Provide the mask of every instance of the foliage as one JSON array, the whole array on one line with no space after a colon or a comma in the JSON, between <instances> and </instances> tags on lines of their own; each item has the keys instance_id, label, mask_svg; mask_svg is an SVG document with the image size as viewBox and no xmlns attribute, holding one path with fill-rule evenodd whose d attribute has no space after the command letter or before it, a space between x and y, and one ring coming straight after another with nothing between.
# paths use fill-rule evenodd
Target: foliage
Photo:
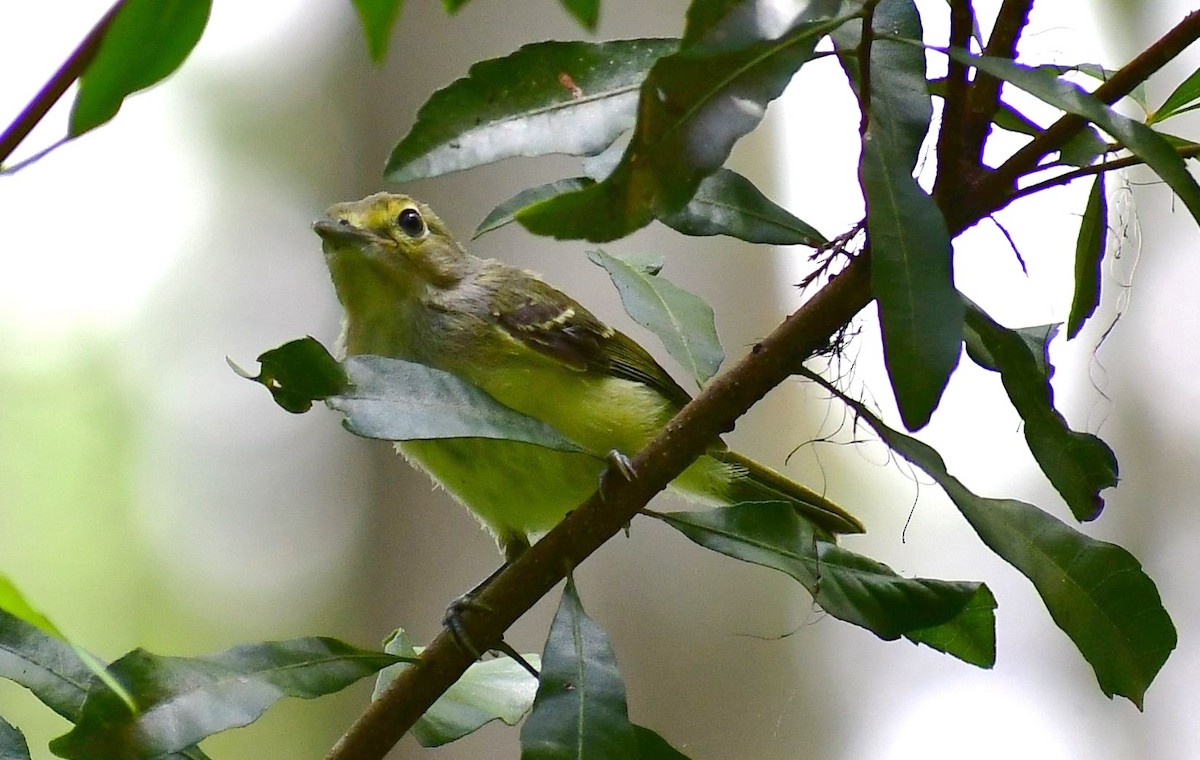
<instances>
[{"instance_id":1,"label":"foliage","mask_svg":"<svg viewBox=\"0 0 1200 760\"><path fill-rule=\"evenodd\" d=\"M470 67L464 77L433 94L388 159L385 177L393 182L443 175L503 159L563 153L583 158L580 174L532 188L500 204L480 223L479 235L515 220L534 234L599 241L616 239L658 220L686 235L725 235L756 243L813 246L842 295L796 314L760 352L775 358L773 377L752 356L709 383L723 359L710 307L662 278L656 265L593 252L592 260L609 271L632 317L650 328L705 390L696 403L712 420L681 414L676 432L719 430L762 394L735 397L736 386L759 382L764 391L795 371L828 389L897 454L925 471L945 490L985 546L1030 579L1052 617L1094 670L1101 690L1142 706L1144 694L1176 645L1175 630L1152 581L1126 549L1090 538L1030 503L973 494L930 446L889 427L871 409L801 365L834 332L875 299L889 378L904 426L914 431L928 423L965 350L971 361L999 374L1035 460L1080 523L1098 518L1105 489L1117 485L1117 457L1098 436L1073 430L1054 402L1048 348L1059 326L1003 327L954 286L955 242L963 230L1019 197L1093 176L1078 239L1068 338L1076 338L1101 300L1101 263L1107 248L1106 172L1142 162L1172 188L1190 214L1200 219L1200 187L1183 164L1197 144L1158 132L1155 125L1199 106L1199 71L1139 121L1113 108L1200 34L1196 13L1121 71L1074 67L1104 79L1092 92L1068 79L1064 68L1014 60L1029 6L1004 3L983 56L964 49L977 31L971 3L954 3L947 76L930 76L920 17L912 0L819 0L790 15L758 0L692 0L680 40L542 41ZM50 746L62 758L206 757L196 745L210 734L251 722L280 697L325 695L389 666L373 711L329 757L380 757L354 748L396 706L414 721L457 674L469 663L444 635L419 655L427 667L395 666L405 659L319 637L251 644L208 657L166 657L136 650L107 665L72 646L6 582L0 584L0 676L16 681L75 726ZM891 640L906 637L985 669L995 662L995 598L983 582L904 578L880 562L844 550L787 506L769 501L695 513L651 514L705 549L788 573L831 615ZM521 734L523 757L685 757L659 736L629 721L624 688L611 647L569 581L547 640L533 704L525 674L504 663L502 676L474 689L482 664L415 729L427 745L450 741L497 717L513 724L529 709ZM319 399L343 414L351 433L390 440L465 436L505 438L570 451L577 447L556 431L501 406L481 391L442 371L382 357L356 357L340 363L311 338L262 353L257 381L289 412L304 413ZM855 229L830 240L723 165L734 147L828 38L861 109L859 179L866 205L865 243L852 250ZM123 1L107 15L34 103L0 139L1 162L73 79L80 80L67 140L111 120L126 97L163 79L182 63L204 30L210 3ZM687 463L654 467L662 438L640 455L634 475L605 507L630 520L655 490L639 483L667 483ZM403 4L397 0L354 0L372 59L382 60ZM1002 81L1060 110L1060 120L1045 129L1000 97ZM1029 135L1030 141L992 170L979 163L992 128ZM555 530L584 557L608 536L574 534L595 498ZM938 176L932 193L913 177L929 132L937 132ZM0 758L28 758L23 735L0 717ZM464 621L491 620L498 631L524 610L479 605ZM598 22L598 1L563 0L562 5L588 30ZM808 319L817 325L807 343L789 341L787 326ZM561 577L568 561L542 563L546 590ZM423 678L443 678L409 700L406 685ZM1021 179L1049 166L1058 173L1033 185ZM860 295L847 283L866 270L868 286ZM406 658L419 651L397 638ZM507 572L486 589L503 589ZM935 124L933 98L944 105Z\"/></svg>"}]
</instances>

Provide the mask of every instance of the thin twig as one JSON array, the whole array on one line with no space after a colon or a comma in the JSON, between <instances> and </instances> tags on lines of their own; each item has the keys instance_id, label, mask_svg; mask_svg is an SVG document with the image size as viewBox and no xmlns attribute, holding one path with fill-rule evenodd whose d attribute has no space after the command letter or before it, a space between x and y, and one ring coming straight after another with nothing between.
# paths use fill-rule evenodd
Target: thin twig
<instances>
[{"instance_id":1,"label":"thin twig","mask_svg":"<svg viewBox=\"0 0 1200 760\"><path fill-rule=\"evenodd\" d=\"M22 111L0 137L0 167L73 83L83 74L94 58L113 19L124 4L124 0L118 0L94 26L62 65Z\"/></svg>"},{"instance_id":2,"label":"thin twig","mask_svg":"<svg viewBox=\"0 0 1200 760\"><path fill-rule=\"evenodd\" d=\"M1081 178L1143 164L1144 162L1140 157L1132 155L1119 158L1079 168L1020 189L1014 192L1008 199L1008 203L1054 187L1062 186ZM1193 144L1179 147L1176 152L1181 158L1191 158L1200 156L1200 144Z\"/></svg>"},{"instance_id":3,"label":"thin twig","mask_svg":"<svg viewBox=\"0 0 1200 760\"><path fill-rule=\"evenodd\" d=\"M870 58L874 34L873 23L875 9L879 0L871 0L864 4L862 11L862 34L857 53L858 58L860 123L859 129L860 137L865 137L870 124L871 86L871 71Z\"/></svg>"},{"instance_id":4,"label":"thin twig","mask_svg":"<svg viewBox=\"0 0 1200 760\"><path fill-rule=\"evenodd\" d=\"M1013 197L1016 180L1035 167L1046 155L1059 149L1086 126L1086 119L1072 114L1066 114L1016 152L993 172L983 177L971 188L967 200L947 221L952 232L960 231L979 219L1004 207ZM1096 88L1092 95L1105 103L1110 104L1127 95L1178 55L1200 37L1200 11L1193 11L1167 33Z\"/></svg>"}]
</instances>

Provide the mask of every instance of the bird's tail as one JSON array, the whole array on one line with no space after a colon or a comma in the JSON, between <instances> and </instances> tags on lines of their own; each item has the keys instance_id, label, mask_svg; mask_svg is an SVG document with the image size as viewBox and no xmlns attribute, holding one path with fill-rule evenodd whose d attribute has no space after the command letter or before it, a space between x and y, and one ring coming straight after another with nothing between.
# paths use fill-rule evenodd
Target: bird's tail
<instances>
[{"instance_id":1,"label":"bird's tail","mask_svg":"<svg viewBox=\"0 0 1200 760\"><path fill-rule=\"evenodd\" d=\"M793 504L800 513L818 526L834 534L846 534L863 533L866 529L858 519L827 498L767 467L730 450L710 450L706 455L734 469L733 476L730 480L728 497L731 502L762 501L783 501Z\"/></svg>"}]
</instances>

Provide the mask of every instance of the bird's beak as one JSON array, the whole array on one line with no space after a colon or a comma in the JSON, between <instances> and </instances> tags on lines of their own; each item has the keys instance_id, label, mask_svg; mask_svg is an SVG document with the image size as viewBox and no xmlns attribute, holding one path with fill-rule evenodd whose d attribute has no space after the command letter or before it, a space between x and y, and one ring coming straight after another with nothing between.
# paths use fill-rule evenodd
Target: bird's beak
<instances>
[{"instance_id":1,"label":"bird's beak","mask_svg":"<svg viewBox=\"0 0 1200 760\"><path fill-rule=\"evenodd\" d=\"M373 242L377 236L372 232L355 226L348 219L326 216L314 222L312 228L316 234L326 241L334 243L348 243L360 247L365 243Z\"/></svg>"}]
</instances>

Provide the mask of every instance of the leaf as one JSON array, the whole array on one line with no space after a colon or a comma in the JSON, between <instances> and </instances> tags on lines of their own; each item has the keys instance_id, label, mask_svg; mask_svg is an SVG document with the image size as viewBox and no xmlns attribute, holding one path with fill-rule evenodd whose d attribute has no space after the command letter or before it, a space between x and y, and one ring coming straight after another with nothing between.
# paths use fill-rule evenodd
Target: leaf
<instances>
[{"instance_id":1,"label":"leaf","mask_svg":"<svg viewBox=\"0 0 1200 760\"><path fill-rule=\"evenodd\" d=\"M1166 120L1172 116L1200 107L1200 68L1181 82L1156 111L1148 115L1147 123L1151 124Z\"/></svg>"},{"instance_id":2,"label":"leaf","mask_svg":"<svg viewBox=\"0 0 1200 760\"><path fill-rule=\"evenodd\" d=\"M575 760L636 757L638 738L629 720L624 685L606 635L584 612L572 580L569 576L542 655L542 669L532 711L521 729L522 760Z\"/></svg>"},{"instance_id":3,"label":"leaf","mask_svg":"<svg viewBox=\"0 0 1200 760\"><path fill-rule=\"evenodd\" d=\"M872 285L880 319L886 365L903 422L910 431L924 426L929 420L959 359L962 339L963 307L953 281L952 249L946 223L936 203L915 180L912 173L931 118L932 106L925 84L925 58L923 50L889 39L874 39L871 48L871 83L869 125L863 140L858 174L866 202ZM903 37L922 39L920 19L911 0L885 0L875 8L875 26ZM848 24L834 34L835 45L842 52L856 51L861 39L861 25ZM861 79L857 55L843 55L840 59L857 93Z\"/></svg>"},{"instance_id":4,"label":"leaf","mask_svg":"<svg viewBox=\"0 0 1200 760\"><path fill-rule=\"evenodd\" d=\"M582 27L590 32L594 32L597 26L599 17L599 0L560 0L563 6L576 20Z\"/></svg>"},{"instance_id":5,"label":"leaf","mask_svg":"<svg viewBox=\"0 0 1200 760\"><path fill-rule=\"evenodd\" d=\"M1088 318L1092 316L1099 303L1101 294L1101 264L1107 248L1108 208L1104 173L1099 173L1093 185L1081 222L1076 244L1075 271L1075 287L1068 322L1068 340L1076 337Z\"/></svg>"},{"instance_id":6,"label":"leaf","mask_svg":"<svg viewBox=\"0 0 1200 760\"><path fill-rule=\"evenodd\" d=\"M397 661L396 656L362 650L329 638L306 638L244 645L213 656L198 658L163 657L136 649L111 665L111 672L133 694L140 709L133 713L105 687L91 688L75 728L51 742L51 751L67 760L105 758L147 758L180 751L217 732L251 723L282 696L312 698L332 693Z\"/></svg>"},{"instance_id":7,"label":"leaf","mask_svg":"<svg viewBox=\"0 0 1200 760\"><path fill-rule=\"evenodd\" d=\"M386 57L393 27L399 16L404 0L351 0L360 18L372 62L378 64L383 62Z\"/></svg>"},{"instance_id":8,"label":"leaf","mask_svg":"<svg viewBox=\"0 0 1200 760\"><path fill-rule=\"evenodd\" d=\"M842 3L826 0L786 8L758 0L734 5L727 2L700 2L690 9L682 49L657 60L641 87L634 133L618 167L601 182L533 204L517 213L518 222L536 234L601 242L616 239L683 208L694 195L701 181L723 165L737 140L758 126L768 104L780 95L796 71L812 57L816 43L846 19L835 16Z\"/></svg>"},{"instance_id":9,"label":"leaf","mask_svg":"<svg viewBox=\"0 0 1200 760\"><path fill-rule=\"evenodd\" d=\"M692 199L680 211L662 216L660 221L683 234L697 236L725 235L750 242L775 245L803 245L816 247L827 241L817 230L769 199L747 178L731 170L721 168L701 181Z\"/></svg>"},{"instance_id":10,"label":"leaf","mask_svg":"<svg viewBox=\"0 0 1200 760\"><path fill-rule=\"evenodd\" d=\"M92 673L70 644L38 627L5 611L0 609L0 677L8 679L28 689L41 701L64 718L75 721L85 698Z\"/></svg>"},{"instance_id":11,"label":"leaf","mask_svg":"<svg viewBox=\"0 0 1200 760\"><path fill-rule=\"evenodd\" d=\"M483 391L452 374L416 363L383 357L349 356L343 364L351 383L350 391L326 399L330 407L347 415L344 424L350 432L363 437L394 441L425 440L447 438L483 438L524 442L560 451L581 452L585 450L548 425L504 406Z\"/></svg>"},{"instance_id":12,"label":"leaf","mask_svg":"<svg viewBox=\"0 0 1200 760\"><path fill-rule=\"evenodd\" d=\"M649 513L705 548L742 560L781 571L803 584L819 605L834 617L864 628L889 641L908 633L945 625L965 613L975 616L981 611L978 605L968 609L968 604L976 602L981 584L900 577L885 565L820 539L813 534L811 525L799 517L791 506L781 502L756 502L697 512ZM978 635L978 628L985 624L974 618L969 627ZM960 648L945 648L957 657Z\"/></svg>"},{"instance_id":13,"label":"leaf","mask_svg":"<svg viewBox=\"0 0 1200 760\"><path fill-rule=\"evenodd\" d=\"M1196 220L1200 223L1200 187L1188 171L1184 162L1166 139L1147 126L1120 114L1076 85L1059 78L1053 69L1028 67L1003 59L974 56L957 49L948 49L947 53L957 59L1019 88L1055 107L1093 122L1141 159L1172 188Z\"/></svg>"},{"instance_id":14,"label":"leaf","mask_svg":"<svg viewBox=\"0 0 1200 760\"><path fill-rule=\"evenodd\" d=\"M589 260L605 269L617 288L626 311L634 320L654 333L668 351L701 386L716 373L725 358L716 331L714 314L711 306L697 296L676 286L657 274L662 265L660 261L650 266L640 265L628 256L614 256L597 249L588 253Z\"/></svg>"},{"instance_id":15,"label":"leaf","mask_svg":"<svg viewBox=\"0 0 1200 760\"><path fill-rule=\"evenodd\" d=\"M638 87L656 58L673 50L677 41L662 39L638 39L600 43L551 41L526 45L509 56L475 63L467 76L436 92L421 108L410 132L395 146L384 170L388 182L404 182L419 178L438 176L516 156L537 156L554 153L585 155L601 151L634 123Z\"/></svg>"},{"instance_id":16,"label":"leaf","mask_svg":"<svg viewBox=\"0 0 1200 760\"><path fill-rule=\"evenodd\" d=\"M974 494L948 472L940 455L928 445L887 427L862 404L845 396L823 379L804 370L803 374L826 387L865 420L892 450L926 472L939 483L986 545L1032 581L1056 624L1071 638L1095 673L1102 691L1109 696L1116 694L1129 698L1140 710L1146 690L1177 643L1176 631L1151 579L1146 576L1137 560L1120 546L1089 538L1034 506L1017 500L984 498Z\"/></svg>"},{"instance_id":17,"label":"leaf","mask_svg":"<svg viewBox=\"0 0 1200 760\"><path fill-rule=\"evenodd\" d=\"M180 66L200 39L210 14L212 0L126 0L108 28L95 58L82 75L70 117L68 132L70 137L77 137L113 118L128 95L149 87L167 77Z\"/></svg>"},{"instance_id":18,"label":"leaf","mask_svg":"<svg viewBox=\"0 0 1200 760\"><path fill-rule=\"evenodd\" d=\"M1043 343L1031 346L1029 332L1023 335L999 325L976 305L968 302L966 343L969 355L982 366L999 372L1007 394L1024 423L1024 433L1028 447L1042 470L1069 506L1076 519L1086 521L1098 517L1105 503L1099 492L1118 483L1118 465L1114 453L1102 440L1092 434L1073 431L1054 406L1051 378L1053 368L1048 359L1048 345L1056 328L1035 328L1042 331Z\"/></svg>"},{"instance_id":19,"label":"leaf","mask_svg":"<svg viewBox=\"0 0 1200 760\"><path fill-rule=\"evenodd\" d=\"M982 668L992 668L996 658L995 619L996 601L988 586L980 584L975 595L955 618L943 624L929 628L907 631L904 636L915 643L924 644L936 650L956 657L966 662Z\"/></svg>"},{"instance_id":20,"label":"leaf","mask_svg":"<svg viewBox=\"0 0 1200 760\"><path fill-rule=\"evenodd\" d=\"M637 752L635 756L638 760L688 760L687 756L673 747L658 734L650 729L636 724L633 726L637 742Z\"/></svg>"},{"instance_id":21,"label":"leaf","mask_svg":"<svg viewBox=\"0 0 1200 760\"><path fill-rule=\"evenodd\" d=\"M456 740L497 719L513 727L532 707L538 682L510 657L474 662L462 677L445 692L413 726L413 735L424 748L436 747ZM386 642L385 651L399 656L414 657L423 649L414 647L404 631L399 628ZM373 699L377 699L380 693L409 664L397 664L380 671ZM535 668L540 667L540 655L525 653L524 658Z\"/></svg>"},{"instance_id":22,"label":"leaf","mask_svg":"<svg viewBox=\"0 0 1200 760\"><path fill-rule=\"evenodd\" d=\"M31 760L27 742L21 732L0 716L0 760Z\"/></svg>"},{"instance_id":23,"label":"leaf","mask_svg":"<svg viewBox=\"0 0 1200 760\"><path fill-rule=\"evenodd\" d=\"M585 177L563 178L550 183L523 190L493 209L478 226L472 235L473 239L507 225L515 220L515 213L522 208L552 196L572 191L593 183L592 179Z\"/></svg>"},{"instance_id":24,"label":"leaf","mask_svg":"<svg viewBox=\"0 0 1200 760\"><path fill-rule=\"evenodd\" d=\"M310 409L313 401L326 399L344 390L350 381L344 370L324 347L310 336L290 342L261 354L257 359L261 366L260 375L252 376L228 359L229 366L241 376L261 384L269 390L279 406L292 413L304 413Z\"/></svg>"}]
</instances>

